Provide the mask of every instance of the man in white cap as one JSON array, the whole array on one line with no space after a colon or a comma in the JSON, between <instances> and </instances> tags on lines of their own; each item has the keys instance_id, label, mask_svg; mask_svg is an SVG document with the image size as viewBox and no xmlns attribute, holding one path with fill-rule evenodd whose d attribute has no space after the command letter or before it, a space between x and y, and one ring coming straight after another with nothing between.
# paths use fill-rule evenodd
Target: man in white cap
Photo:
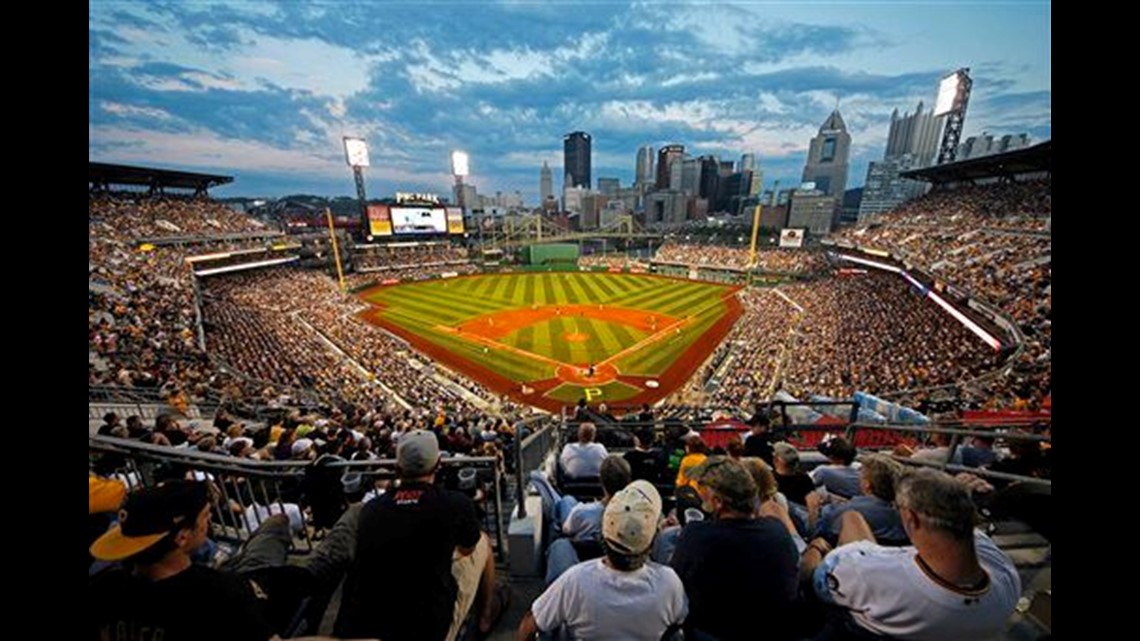
<instances>
[{"instance_id":1,"label":"man in white cap","mask_svg":"<svg viewBox=\"0 0 1140 641\"><path fill-rule=\"evenodd\" d=\"M503 590L496 590L493 558L487 537L481 533L473 502L463 494L433 485L442 458L435 434L419 429L405 433L398 442L396 471L400 485L361 507L353 560L349 570L335 632L344 637L378 637L387 641L441 641L453 639L479 593L480 632L488 633L506 606Z\"/></svg>"},{"instance_id":2,"label":"man in white cap","mask_svg":"<svg viewBox=\"0 0 1140 641\"><path fill-rule=\"evenodd\" d=\"M687 614L687 601L682 583L673 569L648 560L661 515L661 498L651 483L636 480L612 497L603 514L603 537L604 557L577 564L560 576L532 605L519 625L516 639L523 641L535 638L539 631L553 633L561 628L571 638L580 640L607 639L658 641L669 629L679 629Z\"/></svg>"}]
</instances>

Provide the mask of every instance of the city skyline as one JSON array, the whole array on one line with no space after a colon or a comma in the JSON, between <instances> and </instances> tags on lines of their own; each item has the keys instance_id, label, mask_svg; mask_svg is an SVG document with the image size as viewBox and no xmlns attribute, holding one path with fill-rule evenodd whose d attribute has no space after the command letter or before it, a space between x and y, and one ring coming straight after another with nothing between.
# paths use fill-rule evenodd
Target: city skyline
<instances>
[{"instance_id":1,"label":"city skyline","mask_svg":"<svg viewBox=\"0 0 1140 641\"><path fill-rule=\"evenodd\" d=\"M592 174L634 184L638 148L681 144L692 157L712 155L729 162L754 153L768 190L776 179L784 189L798 183L812 136L837 103L852 137L848 188L863 185L868 162L883 158L892 111L933 104L939 78L963 65L976 81L962 137L1028 133L1034 143L1051 138L1050 3L1010 1L995 5L876 2L749 3L730 5L595 2L579 13L558 2L323 4L246 2L146 4L96 1L89 4L89 160L234 175L235 183L214 191L218 196L352 195L354 185L339 142L346 134L367 140L373 165L364 172L369 196L382 197L401 191L451 192L448 157L453 148L470 153L472 183L481 194L521 192L527 205L538 204L539 171L544 161L553 169L555 194L563 189L563 135L580 130L593 136Z\"/></svg>"}]
</instances>

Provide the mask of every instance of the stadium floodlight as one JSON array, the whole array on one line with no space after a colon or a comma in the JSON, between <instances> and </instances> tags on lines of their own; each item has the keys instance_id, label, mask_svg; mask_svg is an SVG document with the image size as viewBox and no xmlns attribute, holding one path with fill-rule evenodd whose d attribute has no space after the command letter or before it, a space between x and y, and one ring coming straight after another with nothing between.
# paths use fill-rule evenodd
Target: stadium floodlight
<instances>
[{"instance_id":1,"label":"stadium floodlight","mask_svg":"<svg viewBox=\"0 0 1140 641\"><path fill-rule=\"evenodd\" d=\"M961 80L961 71L956 71L944 77L940 82L934 113L934 116L944 115L958 107L958 101L959 87Z\"/></svg>"},{"instance_id":2,"label":"stadium floodlight","mask_svg":"<svg viewBox=\"0 0 1140 641\"><path fill-rule=\"evenodd\" d=\"M451 153L451 159L452 175L458 177L464 177L469 175L469 158L467 153L456 150Z\"/></svg>"},{"instance_id":3,"label":"stadium floodlight","mask_svg":"<svg viewBox=\"0 0 1140 641\"><path fill-rule=\"evenodd\" d=\"M364 139L349 137L343 137L347 163L350 167L366 167L370 166L368 151Z\"/></svg>"}]
</instances>

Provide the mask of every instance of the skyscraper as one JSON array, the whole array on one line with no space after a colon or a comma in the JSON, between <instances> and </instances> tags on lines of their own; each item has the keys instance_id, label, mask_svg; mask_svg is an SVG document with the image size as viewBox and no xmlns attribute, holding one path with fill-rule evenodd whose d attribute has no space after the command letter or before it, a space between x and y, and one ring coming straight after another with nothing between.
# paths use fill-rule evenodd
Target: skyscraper
<instances>
[{"instance_id":1,"label":"skyscraper","mask_svg":"<svg viewBox=\"0 0 1140 641\"><path fill-rule=\"evenodd\" d=\"M750 153L746 153L741 156L739 171L754 171L756 168L756 159L755 154Z\"/></svg>"},{"instance_id":2,"label":"skyscraper","mask_svg":"<svg viewBox=\"0 0 1140 641\"><path fill-rule=\"evenodd\" d=\"M638 151L637 157L635 185L648 185L654 181L654 174L653 170L654 166L653 150L652 146L643 146Z\"/></svg>"},{"instance_id":3,"label":"skyscraper","mask_svg":"<svg viewBox=\"0 0 1140 641\"><path fill-rule=\"evenodd\" d=\"M588 133L577 131L564 136L564 162L565 179L564 187L578 187L591 188L591 137Z\"/></svg>"},{"instance_id":4,"label":"skyscraper","mask_svg":"<svg viewBox=\"0 0 1140 641\"><path fill-rule=\"evenodd\" d=\"M906 171L930 166L934 163L939 147L945 117L935 117L932 111L923 111L924 103L920 100L914 113L907 113L900 117L897 108L892 112L887 144L883 160L869 163L858 211L858 219L861 223L876 214L888 211L909 200L922 196L930 185L926 183L902 178L900 174Z\"/></svg>"},{"instance_id":5,"label":"skyscraper","mask_svg":"<svg viewBox=\"0 0 1140 641\"><path fill-rule=\"evenodd\" d=\"M818 190L829 196L836 196L841 198L846 188L849 155L851 139L844 122L838 110L834 110L820 127L818 135L811 140L808 157L802 176L802 182L814 182Z\"/></svg>"},{"instance_id":6,"label":"skyscraper","mask_svg":"<svg viewBox=\"0 0 1140 641\"><path fill-rule=\"evenodd\" d=\"M923 112L924 103L920 100L914 113L899 116L896 108L892 114L884 160L892 160L909 153L913 158L912 168L922 168L932 165L939 147L942 127L945 117L935 117L932 111Z\"/></svg>"},{"instance_id":7,"label":"skyscraper","mask_svg":"<svg viewBox=\"0 0 1140 641\"><path fill-rule=\"evenodd\" d=\"M656 173L656 189L670 189L670 184L671 166L675 161L679 161L683 158L684 152L684 146L677 144L665 145L658 151Z\"/></svg>"},{"instance_id":8,"label":"skyscraper","mask_svg":"<svg viewBox=\"0 0 1140 641\"><path fill-rule=\"evenodd\" d=\"M540 204L545 202L553 198L553 189L552 172L545 160L540 172Z\"/></svg>"},{"instance_id":9,"label":"skyscraper","mask_svg":"<svg viewBox=\"0 0 1140 641\"><path fill-rule=\"evenodd\" d=\"M684 158L677 161L682 167L680 190L687 195L698 195L700 190L702 165L700 159L692 158Z\"/></svg>"},{"instance_id":10,"label":"skyscraper","mask_svg":"<svg viewBox=\"0 0 1140 641\"><path fill-rule=\"evenodd\" d=\"M714 156L709 155L700 157L700 174L698 191L698 195L711 201L715 200L717 196L720 177L720 161Z\"/></svg>"}]
</instances>

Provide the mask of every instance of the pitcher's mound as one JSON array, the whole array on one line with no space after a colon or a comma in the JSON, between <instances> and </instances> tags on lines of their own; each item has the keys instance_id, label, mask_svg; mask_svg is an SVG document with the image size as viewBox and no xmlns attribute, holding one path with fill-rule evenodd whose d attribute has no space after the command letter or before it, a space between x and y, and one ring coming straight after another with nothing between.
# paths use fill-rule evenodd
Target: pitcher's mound
<instances>
[{"instance_id":1,"label":"pitcher's mound","mask_svg":"<svg viewBox=\"0 0 1140 641\"><path fill-rule=\"evenodd\" d=\"M583 342L587 341L589 337L587 334L574 332L576 333L568 333L564 334L563 338L568 342Z\"/></svg>"}]
</instances>

